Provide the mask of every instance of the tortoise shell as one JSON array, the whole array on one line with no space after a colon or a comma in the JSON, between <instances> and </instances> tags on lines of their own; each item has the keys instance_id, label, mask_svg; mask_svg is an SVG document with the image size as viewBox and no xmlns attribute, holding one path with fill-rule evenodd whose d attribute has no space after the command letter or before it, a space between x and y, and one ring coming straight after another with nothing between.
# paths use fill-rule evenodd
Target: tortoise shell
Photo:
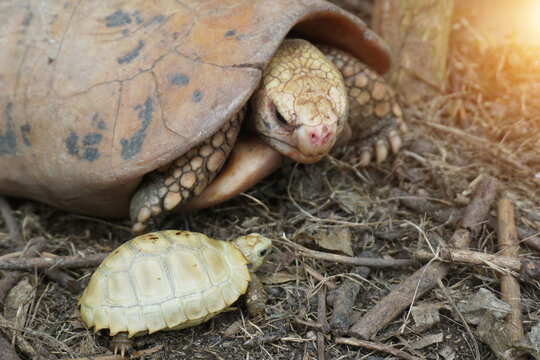
<instances>
[{"instance_id":1,"label":"tortoise shell","mask_svg":"<svg viewBox=\"0 0 540 360\"><path fill-rule=\"evenodd\" d=\"M128 332L129 336L148 331L150 333L164 329L181 329L202 323L220 312L236 301L240 295L244 294L251 279L246 260L242 253L229 242L213 240L200 233L169 230L142 235L125 243L110 254L95 271L79 302L82 320L89 328L94 327L95 331L107 328L112 336L120 332Z\"/></svg>"},{"instance_id":2,"label":"tortoise shell","mask_svg":"<svg viewBox=\"0 0 540 360\"><path fill-rule=\"evenodd\" d=\"M79 2L62 0L5 0L0 13L0 30L5 40L0 58L0 148L0 193L35 199L64 209L102 216L125 216L129 209L129 202L143 175L167 164L213 134L245 104L259 83L262 71L288 33L317 43L329 44L347 51L382 74L391 64L387 46L356 17L325 1L283 0L266 1L262 0L176 1L171 0L149 1L124 0Z\"/></svg>"}]
</instances>

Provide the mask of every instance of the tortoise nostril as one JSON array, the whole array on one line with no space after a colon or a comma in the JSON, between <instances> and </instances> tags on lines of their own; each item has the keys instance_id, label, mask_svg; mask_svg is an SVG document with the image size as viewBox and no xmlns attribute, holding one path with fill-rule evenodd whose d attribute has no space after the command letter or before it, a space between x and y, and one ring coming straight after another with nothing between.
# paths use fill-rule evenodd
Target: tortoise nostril
<instances>
[{"instance_id":1,"label":"tortoise nostril","mask_svg":"<svg viewBox=\"0 0 540 360\"><path fill-rule=\"evenodd\" d=\"M318 143L320 138L316 131L313 131L309 133L309 139L312 144L314 144Z\"/></svg>"}]
</instances>

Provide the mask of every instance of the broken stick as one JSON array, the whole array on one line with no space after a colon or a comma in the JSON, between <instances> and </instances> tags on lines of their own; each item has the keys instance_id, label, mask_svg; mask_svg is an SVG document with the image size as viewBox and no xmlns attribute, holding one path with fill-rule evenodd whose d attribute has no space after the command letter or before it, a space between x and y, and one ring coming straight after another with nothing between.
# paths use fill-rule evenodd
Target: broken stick
<instances>
[{"instance_id":1,"label":"broken stick","mask_svg":"<svg viewBox=\"0 0 540 360\"><path fill-rule=\"evenodd\" d=\"M0 270L20 270L36 268L37 269L41 269L53 267L56 268L72 268L91 267L95 267L99 265L109 253L99 253L83 256L79 255L71 256L44 257L34 258L5 259L0 261Z\"/></svg>"},{"instance_id":2,"label":"broken stick","mask_svg":"<svg viewBox=\"0 0 540 360\"><path fill-rule=\"evenodd\" d=\"M422 267L394 289L363 316L349 331L350 335L364 339L369 339L388 324L397 316L410 306L414 300L422 296L433 287L437 285L438 280L444 278L450 269L450 265L436 261ZM451 246L459 248L467 248L471 240L480 228L480 223L485 219L497 193L498 184L495 179L488 177L479 182L472 194L460 226L454 233L450 241Z\"/></svg>"},{"instance_id":3,"label":"broken stick","mask_svg":"<svg viewBox=\"0 0 540 360\"><path fill-rule=\"evenodd\" d=\"M429 261L437 256L439 260L455 264L472 265L492 265L493 269L503 274L507 274L515 271L521 280L528 282L534 279L540 280L540 262L534 260L523 258L517 258L503 255L486 253L470 250L447 248L442 248L437 255L427 250L420 250L415 253L415 258L421 261Z\"/></svg>"},{"instance_id":4,"label":"broken stick","mask_svg":"<svg viewBox=\"0 0 540 360\"><path fill-rule=\"evenodd\" d=\"M347 277L343 282L333 293L334 297L333 304L333 313L330 322L330 326L332 333L342 335L346 334L349 328L350 324L351 313L358 294L360 290L360 283ZM356 274L365 279L369 275L370 269L367 267L361 267L358 269L353 270L352 274Z\"/></svg>"},{"instance_id":5,"label":"broken stick","mask_svg":"<svg viewBox=\"0 0 540 360\"><path fill-rule=\"evenodd\" d=\"M317 332L317 342L318 360L325 360L325 342L324 344L325 337L325 333L329 332L329 327L328 323L326 319L326 285L322 285L318 293L318 322L321 326L324 332L320 331Z\"/></svg>"},{"instance_id":6,"label":"broken stick","mask_svg":"<svg viewBox=\"0 0 540 360\"><path fill-rule=\"evenodd\" d=\"M510 333L510 340L518 342L523 338L524 334L522 322L521 301L520 284L513 276L506 274L500 276L501 292L502 300L508 304L512 309L506 318L506 325ZM516 232L514 222L514 212L513 207L509 199L505 197L499 201L498 212L498 244L502 254L512 258L517 259L519 252L519 243Z\"/></svg>"},{"instance_id":7,"label":"broken stick","mask_svg":"<svg viewBox=\"0 0 540 360\"><path fill-rule=\"evenodd\" d=\"M3 302L4 298L8 293L11 288L18 282L22 274L22 271L11 271L4 276L0 281L0 302ZM40 237L30 240L26 247L23 251L20 256L23 258L29 258L34 256L39 255L40 251L45 247L46 242L45 238Z\"/></svg>"}]
</instances>

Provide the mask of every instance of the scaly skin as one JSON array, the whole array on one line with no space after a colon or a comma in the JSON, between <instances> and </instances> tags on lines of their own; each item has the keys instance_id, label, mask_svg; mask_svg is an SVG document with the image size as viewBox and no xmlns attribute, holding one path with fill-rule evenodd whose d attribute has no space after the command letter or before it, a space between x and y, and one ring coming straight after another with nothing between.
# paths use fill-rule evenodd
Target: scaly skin
<instances>
[{"instance_id":1,"label":"scaly skin","mask_svg":"<svg viewBox=\"0 0 540 360\"><path fill-rule=\"evenodd\" d=\"M379 163L386 159L391 149L395 154L401 146L400 131L405 133L406 129L400 106L395 99L392 90L377 73L344 51L322 46L318 48L303 39L286 39L282 44L271 61L263 71L260 88L253 94L250 102L251 110L249 125L263 140L280 153L298 162L311 163L318 161L331 150L345 127L350 127L355 148L355 157L359 166L366 166L373 160ZM141 233L165 214L186 203L194 196L199 194L216 176L233 145L243 116L237 116L232 119L233 127L220 131L227 134L225 148L210 145L213 140L207 140L176 160L165 172L151 173L132 199L131 212L134 233ZM219 162L206 160L205 156L214 156L223 153ZM196 168L185 165L192 162L192 158L198 159ZM246 179L252 175L245 173ZM231 198L230 193L223 198Z\"/></svg>"}]
</instances>

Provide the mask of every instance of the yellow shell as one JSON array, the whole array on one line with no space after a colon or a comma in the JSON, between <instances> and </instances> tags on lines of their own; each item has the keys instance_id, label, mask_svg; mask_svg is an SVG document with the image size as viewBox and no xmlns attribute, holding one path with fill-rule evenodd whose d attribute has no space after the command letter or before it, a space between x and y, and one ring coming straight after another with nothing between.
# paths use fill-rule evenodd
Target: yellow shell
<instances>
[{"instance_id":1,"label":"yellow shell","mask_svg":"<svg viewBox=\"0 0 540 360\"><path fill-rule=\"evenodd\" d=\"M140 332L150 333L165 329L181 329L202 323L220 312L236 301L247 289L248 283L251 279L244 255L229 242L213 240L200 233L170 230L141 235L125 243L110 254L97 269L91 279L79 302L82 320L89 328L94 327L96 331L106 328L110 329L111 336L121 332L127 332L130 337Z\"/></svg>"}]
</instances>

